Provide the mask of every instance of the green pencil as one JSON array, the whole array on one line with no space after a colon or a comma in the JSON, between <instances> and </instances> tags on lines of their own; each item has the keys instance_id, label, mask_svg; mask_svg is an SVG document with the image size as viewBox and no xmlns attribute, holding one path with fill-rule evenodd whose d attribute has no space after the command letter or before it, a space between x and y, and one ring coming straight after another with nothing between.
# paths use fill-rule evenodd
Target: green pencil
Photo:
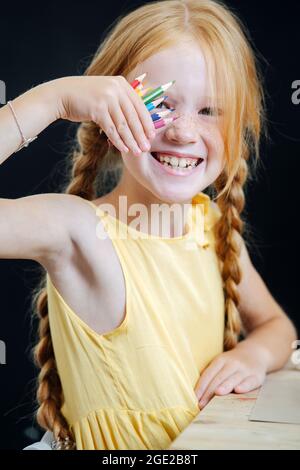
<instances>
[{"instance_id":1,"label":"green pencil","mask_svg":"<svg viewBox=\"0 0 300 470\"><path fill-rule=\"evenodd\" d=\"M168 83L157 88L153 90L149 94L142 97L144 104L146 105L152 101L157 98L161 95L174 83L175 83L175 80L168 82Z\"/></svg>"}]
</instances>

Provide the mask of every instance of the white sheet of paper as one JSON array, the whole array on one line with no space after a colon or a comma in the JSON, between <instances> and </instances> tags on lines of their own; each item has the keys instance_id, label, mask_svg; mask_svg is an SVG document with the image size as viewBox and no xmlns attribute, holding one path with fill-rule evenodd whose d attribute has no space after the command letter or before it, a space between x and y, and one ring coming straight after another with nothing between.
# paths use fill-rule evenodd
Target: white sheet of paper
<instances>
[{"instance_id":1,"label":"white sheet of paper","mask_svg":"<svg viewBox=\"0 0 300 470\"><path fill-rule=\"evenodd\" d=\"M264 384L262 386L255 404L249 418L250 421L257 421L283 423L300 424L300 371L298 370L290 371L282 370L274 374L268 374Z\"/></svg>"}]
</instances>

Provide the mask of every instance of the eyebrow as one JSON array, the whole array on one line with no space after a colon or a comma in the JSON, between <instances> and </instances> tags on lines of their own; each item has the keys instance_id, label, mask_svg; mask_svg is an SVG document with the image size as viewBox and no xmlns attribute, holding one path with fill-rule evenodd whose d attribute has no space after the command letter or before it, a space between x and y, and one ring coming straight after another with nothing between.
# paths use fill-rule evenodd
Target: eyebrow
<instances>
[{"instance_id":1,"label":"eyebrow","mask_svg":"<svg viewBox=\"0 0 300 470\"><path fill-rule=\"evenodd\" d=\"M180 99L180 97L182 98L183 97L184 99L184 95L174 91L174 88L173 90L171 86L168 90L166 90L165 94L169 96L172 95L176 94L176 97L177 95ZM202 98L206 99L210 99L212 97L209 95L203 95ZM152 87L153 89L155 88L153 87ZM151 86L150 84L149 87Z\"/></svg>"},{"instance_id":2,"label":"eyebrow","mask_svg":"<svg viewBox=\"0 0 300 470\"><path fill-rule=\"evenodd\" d=\"M180 96L183 96L181 95L180 94L178 98L178 99L175 98L173 94L175 92L168 90L165 93L168 98L176 103L180 100ZM202 96L201 100L211 100L212 98L212 97L208 95L203 95L205 96ZM214 105L217 106L218 106L218 102ZM185 98L183 98L183 101L185 101ZM174 95L177 96L178 96L178 95Z\"/></svg>"}]
</instances>

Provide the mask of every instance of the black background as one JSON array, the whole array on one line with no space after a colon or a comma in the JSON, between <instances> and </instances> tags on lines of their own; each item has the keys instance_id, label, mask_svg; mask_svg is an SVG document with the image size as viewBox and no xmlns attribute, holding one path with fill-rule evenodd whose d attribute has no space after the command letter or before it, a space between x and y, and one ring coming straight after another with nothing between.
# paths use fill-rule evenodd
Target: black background
<instances>
[{"instance_id":1,"label":"black background","mask_svg":"<svg viewBox=\"0 0 300 470\"><path fill-rule=\"evenodd\" d=\"M250 1L226 1L228 5L233 6L250 31L256 48L265 59L262 63L267 95L269 132L272 140L262 146L262 167L255 181L248 187L246 212L256 247L250 251L252 260L273 295L300 329L298 273L299 161L300 142L299 129L300 107L292 104L292 82L300 79L299 55L300 35L300 5L298 1L275 2ZM7 100L11 99L40 83L62 76L81 74L98 46L106 29L120 13L127 12L144 2L136 2L111 0L107 5L102 2L52 2L47 4L24 2L6 2L1 5L0 48L0 77L7 85ZM30 299L31 291L39 277L39 265L33 261L21 260L0 260L1 309L0 318L0 340L5 341L7 349L7 365L0 365L0 448L22 448L42 435L32 417L36 371L32 365L29 352L34 340L30 319ZM64 161L75 127L66 121L58 121L42 132L37 140L29 147L13 155L0 166L0 198L16 198L38 193L58 192L64 169Z\"/></svg>"}]
</instances>

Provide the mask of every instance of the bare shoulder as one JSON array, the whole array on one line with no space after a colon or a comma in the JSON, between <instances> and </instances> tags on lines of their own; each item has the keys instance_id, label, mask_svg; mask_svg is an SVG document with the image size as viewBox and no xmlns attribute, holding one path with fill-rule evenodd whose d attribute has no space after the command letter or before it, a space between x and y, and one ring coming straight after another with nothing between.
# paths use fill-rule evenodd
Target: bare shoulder
<instances>
[{"instance_id":1,"label":"bare shoulder","mask_svg":"<svg viewBox=\"0 0 300 470\"><path fill-rule=\"evenodd\" d=\"M51 221L52 230L54 231L61 226L65 236L65 238L71 242L79 243L87 232L89 232L90 224L99 219L96 214L97 202L85 200L85 199L79 196L65 193L54 193L50 194L39 195L39 200L41 204L45 204L45 210Z\"/></svg>"},{"instance_id":2,"label":"bare shoulder","mask_svg":"<svg viewBox=\"0 0 300 470\"><path fill-rule=\"evenodd\" d=\"M105 202L105 198L99 198L96 200L87 200L80 196L67 194L48 195L53 197L52 203L58 212L55 221L64 225L66 235L70 240L73 245L76 245L76 248L82 249L82 252L86 252L89 246L97 240L97 247L101 248L101 243L99 243L101 237L97 236L97 224L102 222L96 209L101 206L101 204Z\"/></svg>"},{"instance_id":3,"label":"bare shoulder","mask_svg":"<svg viewBox=\"0 0 300 470\"><path fill-rule=\"evenodd\" d=\"M42 263L47 261L51 262L57 259L61 256L66 256L71 253L72 245L72 239L79 231L80 226L84 225L77 222L92 214L92 210L88 208L82 198L73 195L57 193L47 193L34 195L13 199L0 199L0 258L32 259Z\"/></svg>"},{"instance_id":4,"label":"bare shoulder","mask_svg":"<svg viewBox=\"0 0 300 470\"><path fill-rule=\"evenodd\" d=\"M54 206L58 205L62 215L68 218L68 220L72 227L72 221L75 220L76 222L76 214L81 215L88 215L94 211L91 211L93 204L96 210L96 204L91 201L86 200L82 197L76 195L63 193L55 193L53 194L46 194L43 196L49 197L49 203L54 205ZM90 210L88 204L90 201Z\"/></svg>"},{"instance_id":5,"label":"bare shoulder","mask_svg":"<svg viewBox=\"0 0 300 470\"><path fill-rule=\"evenodd\" d=\"M43 211L47 217L48 223L57 228L57 223L59 223L66 231L70 236L76 234L80 226L79 222L84 218L95 215L97 202L84 200L82 197L75 195L63 193L46 193L22 198L25 202L25 199L31 202L34 211L35 206L38 211Z\"/></svg>"},{"instance_id":6,"label":"bare shoulder","mask_svg":"<svg viewBox=\"0 0 300 470\"><path fill-rule=\"evenodd\" d=\"M32 212L32 216L43 214L44 218L44 222L51 231L56 232L61 229L67 236L71 237L74 233L74 227L78 227L78 218L88 214L88 209L85 203L81 197L75 195L63 193L47 193L24 197L18 200L24 207L30 204Z\"/></svg>"}]
</instances>

